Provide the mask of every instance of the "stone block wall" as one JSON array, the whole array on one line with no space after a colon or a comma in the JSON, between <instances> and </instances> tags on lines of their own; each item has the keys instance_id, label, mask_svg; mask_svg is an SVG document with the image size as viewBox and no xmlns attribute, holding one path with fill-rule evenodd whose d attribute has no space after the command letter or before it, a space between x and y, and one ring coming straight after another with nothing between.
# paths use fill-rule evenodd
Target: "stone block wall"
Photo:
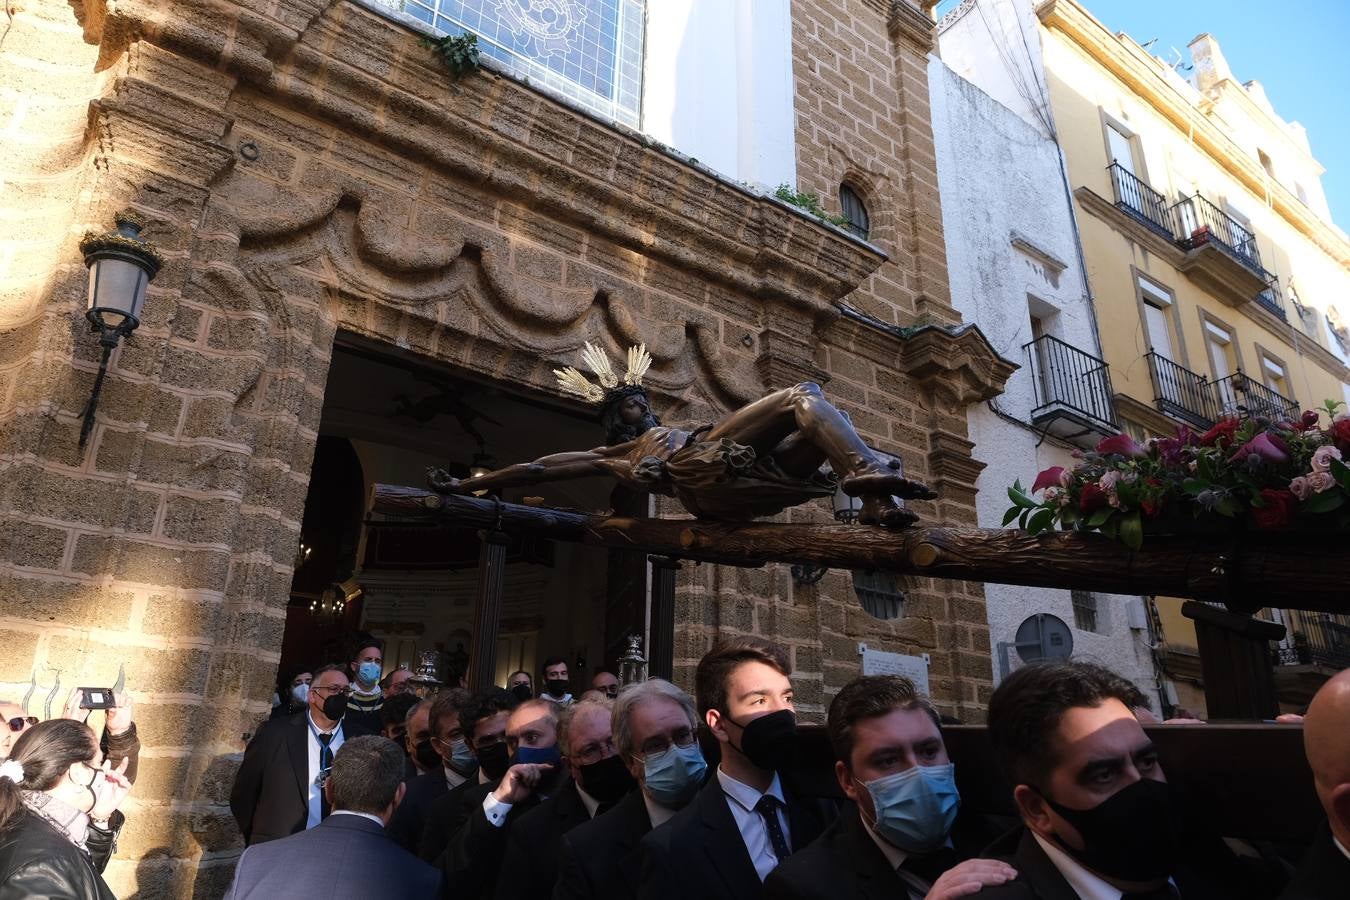
<instances>
[{"instance_id":1,"label":"stone block wall","mask_svg":"<svg viewBox=\"0 0 1350 900\"><path fill-rule=\"evenodd\" d=\"M153 897L219 896L241 847L225 802L245 737L266 712L281 643L292 565L334 340L371 340L543 399L557 398L551 370L593 339L612 351L643 340L657 359L649 380L664 419L700 424L777 386L820 379L870 440L905 457L908 472L936 484L943 498L917 507L930 521L973 522L974 467L965 437L964 406L998 388L1008 371L974 330L888 328L949 320L939 231L935 257L916 187L931 171L898 130L886 154L849 147L850 165L875 171L876 250L488 71L453 84L413 32L352 0L275 4L151 2L32 0L15 14L0 63L0 168L6 183L0 214L23 225L0 234L0 634L0 693L20 698L33 682L36 707L53 685L110 684L124 666L144 744L142 773L109 879L117 893ZM783 567L748 570L687 566L681 577L677 661L681 679L716 636L757 630L792 646L805 715L819 720L830 693L856 671L855 643L933 655L933 693L943 709L976 718L988 687L987 638L979 587L912 580L906 617L886 624L863 615L844 572L797 590ZM86 274L75 245L85 229L105 229L123 207L142 213L167 263L151 286L141 328L115 353L93 433L83 453L75 443L98 357L81 315ZM890 11L861 1L833 12L822 3L793 7L802 27L835 12L868 41L877 85L902 83L918 50L896 39ZM837 84L802 77L820 136L854 113ZM847 167L802 141L803 186L825 192ZM899 90L885 102L897 121L922 114ZM877 319L840 317L841 298ZM793 511L792 517L829 517L823 506ZM879 113L871 137L888 131Z\"/></svg>"}]
</instances>

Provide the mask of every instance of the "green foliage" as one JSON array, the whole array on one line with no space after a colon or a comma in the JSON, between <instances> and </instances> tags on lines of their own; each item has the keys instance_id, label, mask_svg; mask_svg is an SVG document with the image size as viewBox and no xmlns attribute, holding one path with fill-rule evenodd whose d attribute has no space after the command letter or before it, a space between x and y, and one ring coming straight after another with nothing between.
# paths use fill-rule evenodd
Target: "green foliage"
<instances>
[{"instance_id":1,"label":"green foliage","mask_svg":"<svg viewBox=\"0 0 1350 900\"><path fill-rule=\"evenodd\" d=\"M842 227L848 225L848 220L844 217L828 213L821 205L819 197L815 193L799 192L794 190L784 182L775 189L774 196L787 203L797 207L822 220L831 224Z\"/></svg>"},{"instance_id":2,"label":"green foliage","mask_svg":"<svg viewBox=\"0 0 1350 900\"><path fill-rule=\"evenodd\" d=\"M476 34L466 33L459 35L448 35L434 40L428 39L424 43L436 53L451 72L456 81L466 75L478 71L481 67Z\"/></svg>"}]
</instances>

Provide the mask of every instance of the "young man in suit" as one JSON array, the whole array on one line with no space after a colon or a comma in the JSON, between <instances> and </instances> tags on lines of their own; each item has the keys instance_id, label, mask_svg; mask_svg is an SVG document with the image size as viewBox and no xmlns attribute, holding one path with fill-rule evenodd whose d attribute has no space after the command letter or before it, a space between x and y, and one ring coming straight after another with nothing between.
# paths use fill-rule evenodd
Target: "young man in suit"
<instances>
[{"instance_id":1,"label":"young man in suit","mask_svg":"<svg viewBox=\"0 0 1350 900\"><path fill-rule=\"evenodd\" d=\"M794 795L779 771L795 757L796 723L788 657L784 648L757 637L740 637L717 646L700 661L695 674L697 706L722 751L719 767L693 802L664 827L651 832L643 841L645 856L639 898L698 897L702 900L739 900L761 896L763 879L796 849L807 845L821 833L825 816L814 803Z\"/></svg>"},{"instance_id":2,"label":"young man in suit","mask_svg":"<svg viewBox=\"0 0 1350 900\"><path fill-rule=\"evenodd\" d=\"M614 704L612 730L615 750L640 788L624 797L614 808L564 834L553 900L622 900L635 897L641 874L640 840L654 828L665 824L699 792L708 769L697 740L698 719L692 698L668 681L655 678L623 688Z\"/></svg>"},{"instance_id":3,"label":"young man in suit","mask_svg":"<svg viewBox=\"0 0 1350 900\"><path fill-rule=\"evenodd\" d=\"M1304 720L1305 751L1313 773L1315 789L1328 818L1328 828L1319 833L1280 900L1318 900L1344 895L1350 891L1350 668L1329 679L1315 695Z\"/></svg>"},{"instance_id":4,"label":"young man in suit","mask_svg":"<svg viewBox=\"0 0 1350 900\"><path fill-rule=\"evenodd\" d=\"M1236 862L1219 843L1216 853L1196 835L1182 831L1183 811L1174 801L1155 748L1130 708L1139 695L1135 685L1102 667L1080 661L1026 665L1005 679L991 696L988 727L993 751L1014 787L1013 798L1025 827L1006 836L986 850L986 855L1008 861L1020 873L1014 881L982 889L979 900L1230 900L1248 896L1251 888L1235 878Z\"/></svg>"},{"instance_id":5,"label":"young man in suit","mask_svg":"<svg viewBox=\"0 0 1350 900\"><path fill-rule=\"evenodd\" d=\"M231 792L230 807L247 845L278 839L318 825L330 811L321 789L336 753L345 741L365 732L346 729L345 714L350 684L341 666L329 665L314 670L305 712L266 721L247 746Z\"/></svg>"},{"instance_id":6,"label":"young man in suit","mask_svg":"<svg viewBox=\"0 0 1350 900\"><path fill-rule=\"evenodd\" d=\"M936 711L918 695L911 680L895 676L862 676L845 685L830 704L826 729L836 758L835 775L842 790L853 803L817 840L779 865L765 881L765 897L777 900L833 900L838 897L937 900L965 896L985 884L998 884L1015 877L1016 871L1001 861L972 859L982 847L977 835L973 847L955 827L961 802Z\"/></svg>"},{"instance_id":7,"label":"young man in suit","mask_svg":"<svg viewBox=\"0 0 1350 900\"><path fill-rule=\"evenodd\" d=\"M558 706L545 700L532 700L521 704L511 711L506 724L506 748L510 753L510 766L498 782L470 790L465 794L463 808L467 809L467 816L452 835L438 861L447 885L458 898L490 898L494 896L496 883L509 835L523 815L569 787L557 742Z\"/></svg>"},{"instance_id":8,"label":"young man in suit","mask_svg":"<svg viewBox=\"0 0 1350 900\"><path fill-rule=\"evenodd\" d=\"M637 785L616 752L611 726L612 711L609 701L582 700L566 708L560 718L558 744L562 751L561 765L571 775L571 782L531 811L522 815L507 836L507 846L497 881L496 896L501 900L520 898L545 898L551 895L557 878L559 858L564 835L618 803Z\"/></svg>"},{"instance_id":9,"label":"young man in suit","mask_svg":"<svg viewBox=\"0 0 1350 900\"><path fill-rule=\"evenodd\" d=\"M470 698L467 691L457 688L440 691L434 699L421 701L427 704L430 736L426 743L415 745L413 755L426 758L428 750L435 758L426 760L431 765L419 775L406 780L407 792L388 826L389 834L405 849L415 852L425 824L427 812L434 802L471 778L477 771L477 762L459 726L459 708ZM386 709L394 699L386 701Z\"/></svg>"},{"instance_id":10,"label":"young man in suit","mask_svg":"<svg viewBox=\"0 0 1350 900\"><path fill-rule=\"evenodd\" d=\"M404 793L402 749L386 738L365 735L346 742L337 753L323 789L334 811L317 827L279 840L248 847L239 859L226 900L270 900L277 897L311 900L363 900L373 897L398 897L413 900L433 900L439 893L440 873L396 845L384 830Z\"/></svg>"}]
</instances>

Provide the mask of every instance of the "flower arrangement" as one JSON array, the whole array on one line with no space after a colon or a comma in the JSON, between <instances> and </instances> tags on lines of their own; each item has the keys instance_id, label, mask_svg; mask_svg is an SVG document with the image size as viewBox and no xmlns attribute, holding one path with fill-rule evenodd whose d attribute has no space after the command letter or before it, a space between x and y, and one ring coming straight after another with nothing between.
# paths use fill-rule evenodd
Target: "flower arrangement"
<instances>
[{"instance_id":1,"label":"flower arrangement","mask_svg":"<svg viewBox=\"0 0 1350 900\"><path fill-rule=\"evenodd\" d=\"M1054 528L1101 532L1137 550L1142 545L1146 521L1206 520L1215 525L1246 520L1259 529L1286 528L1297 519L1326 528L1350 530L1350 416L1340 410L1344 403L1329 400L1322 409L1306 411L1297 421L1269 419L1257 416L1224 418L1202 435L1182 425L1175 437L1151 439L1142 445L1124 433L1105 438L1090 452L1074 451L1080 462L1071 470L1056 466L1039 473L1029 493L1018 481L1007 491L1012 504L1003 518L1004 527L1017 520L1018 526L1034 534Z\"/></svg>"}]
</instances>

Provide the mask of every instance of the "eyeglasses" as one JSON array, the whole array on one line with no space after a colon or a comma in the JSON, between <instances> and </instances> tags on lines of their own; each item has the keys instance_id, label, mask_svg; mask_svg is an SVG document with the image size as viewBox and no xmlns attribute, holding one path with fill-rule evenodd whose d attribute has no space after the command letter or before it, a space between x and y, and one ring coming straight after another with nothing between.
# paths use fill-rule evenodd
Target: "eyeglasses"
<instances>
[{"instance_id":1,"label":"eyeglasses","mask_svg":"<svg viewBox=\"0 0 1350 900\"><path fill-rule=\"evenodd\" d=\"M650 738L641 745L640 751L643 756L659 755L668 751L672 745L682 748L687 748L696 743L696 736L693 730L689 728L682 728L670 734L656 735Z\"/></svg>"},{"instance_id":2,"label":"eyeglasses","mask_svg":"<svg viewBox=\"0 0 1350 900\"><path fill-rule=\"evenodd\" d=\"M326 693L333 695L339 695L350 696L353 690L349 687L321 686L319 687L311 687L311 693L321 694Z\"/></svg>"},{"instance_id":3,"label":"eyeglasses","mask_svg":"<svg viewBox=\"0 0 1350 900\"><path fill-rule=\"evenodd\" d=\"M582 765L587 765L595 763L607 757L616 753L615 744L611 738L607 738L602 741L591 743L582 748L576 755L577 761Z\"/></svg>"},{"instance_id":4,"label":"eyeglasses","mask_svg":"<svg viewBox=\"0 0 1350 900\"><path fill-rule=\"evenodd\" d=\"M25 717L15 717L8 720L7 723L10 731L15 732L19 732L25 728L39 724L39 718L32 716Z\"/></svg>"}]
</instances>

